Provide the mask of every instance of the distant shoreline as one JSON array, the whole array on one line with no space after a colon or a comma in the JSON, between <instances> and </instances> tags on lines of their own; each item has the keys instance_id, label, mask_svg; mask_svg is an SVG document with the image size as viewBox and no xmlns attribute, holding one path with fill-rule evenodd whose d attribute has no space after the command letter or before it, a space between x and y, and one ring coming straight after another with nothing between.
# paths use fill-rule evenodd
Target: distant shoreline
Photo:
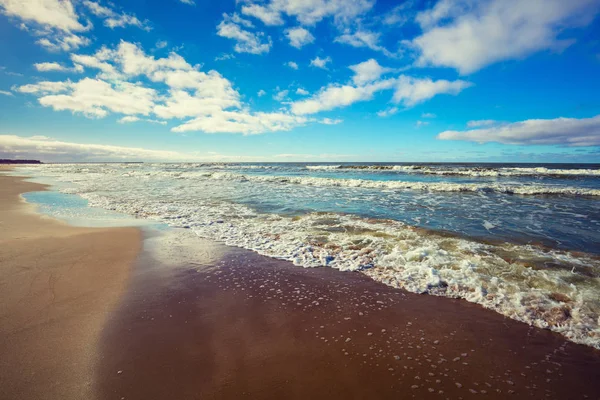
<instances>
[{"instance_id":1,"label":"distant shoreline","mask_svg":"<svg viewBox=\"0 0 600 400\"><path fill-rule=\"evenodd\" d=\"M20 160L4 159L0 159L0 164L44 164L39 160Z\"/></svg>"}]
</instances>

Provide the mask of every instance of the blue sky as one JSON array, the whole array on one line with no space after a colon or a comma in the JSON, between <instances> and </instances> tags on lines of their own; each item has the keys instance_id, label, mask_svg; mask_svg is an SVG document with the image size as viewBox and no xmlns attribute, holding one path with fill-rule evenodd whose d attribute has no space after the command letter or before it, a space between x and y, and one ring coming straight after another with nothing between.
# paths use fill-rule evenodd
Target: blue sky
<instances>
[{"instance_id":1,"label":"blue sky","mask_svg":"<svg viewBox=\"0 0 600 400\"><path fill-rule=\"evenodd\" d=\"M99 0L0 0L0 157L40 158L49 161L89 160L258 161L446 161L600 162L600 20L600 0L440 0L436 1L330 0L240 0L236 1L174 0L126 0L118 3Z\"/></svg>"}]
</instances>

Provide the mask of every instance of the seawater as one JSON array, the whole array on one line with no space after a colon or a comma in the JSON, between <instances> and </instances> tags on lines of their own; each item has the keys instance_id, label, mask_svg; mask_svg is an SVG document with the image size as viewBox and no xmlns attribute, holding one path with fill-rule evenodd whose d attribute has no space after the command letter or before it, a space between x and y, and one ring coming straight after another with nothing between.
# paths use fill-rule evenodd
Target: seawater
<instances>
[{"instance_id":1,"label":"seawater","mask_svg":"<svg viewBox=\"0 0 600 400\"><path fill-rule=\"evenodd\" d=\"M359 271L385 284L415 292L466 299L520 321L559 332L573 341L600 348L600 165L462 164L198 164L54 164L21 168L37 178L55 181L60 192L80 196L92 206L188 229L197 235L290 261L302 267L326 266L344 271Z\"/></svg>"}]
</instances>

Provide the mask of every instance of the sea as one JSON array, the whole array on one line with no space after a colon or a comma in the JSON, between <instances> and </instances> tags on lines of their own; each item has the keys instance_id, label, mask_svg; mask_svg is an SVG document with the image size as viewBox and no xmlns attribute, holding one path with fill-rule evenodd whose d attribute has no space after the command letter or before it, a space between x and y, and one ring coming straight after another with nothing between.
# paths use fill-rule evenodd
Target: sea
<instances>
[{"instance_id":1,"label":"sea","mask_svg":"<svg viewBox=\"0 0 600 400\"><path fill-rule=\"evenodd\" d=\"M600 349L600 164L350 163L111 163L107 164L49 164L20 167L18 172L40 182L51 184L55 191L43 196L28 193L27 200L39 203L43 211L63 218L74 205L90 207L103 220L111 213L179 228L196 235L253 251L269 257L287 260L301 268L323 267L362 273L383 284L417 293L465 299L516 320L560 333L572 341Z\"/></svg>"}]
</instances>

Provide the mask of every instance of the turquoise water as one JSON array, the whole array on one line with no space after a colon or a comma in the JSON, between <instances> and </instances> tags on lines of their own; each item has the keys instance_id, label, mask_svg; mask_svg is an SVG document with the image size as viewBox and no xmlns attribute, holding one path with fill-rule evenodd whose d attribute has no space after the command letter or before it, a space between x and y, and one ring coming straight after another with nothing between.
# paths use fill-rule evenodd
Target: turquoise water
<instances>
[{"instance_id":1,"label":"turquoise water","mask_svg":"<svg viewBox=\"0 0 600 400\"><path fill-rule=\"evenodd\" d=\"M53 191L42 191L22 194L26 201L37 206L40 213L62 220L74 226L87 227L105 227L128 226L139 226L148 225L152 223L142 219L135 219L128 215L95 207L90 207L89 201L77 195L64 193Z\"/></svg>"}]
</instances>

